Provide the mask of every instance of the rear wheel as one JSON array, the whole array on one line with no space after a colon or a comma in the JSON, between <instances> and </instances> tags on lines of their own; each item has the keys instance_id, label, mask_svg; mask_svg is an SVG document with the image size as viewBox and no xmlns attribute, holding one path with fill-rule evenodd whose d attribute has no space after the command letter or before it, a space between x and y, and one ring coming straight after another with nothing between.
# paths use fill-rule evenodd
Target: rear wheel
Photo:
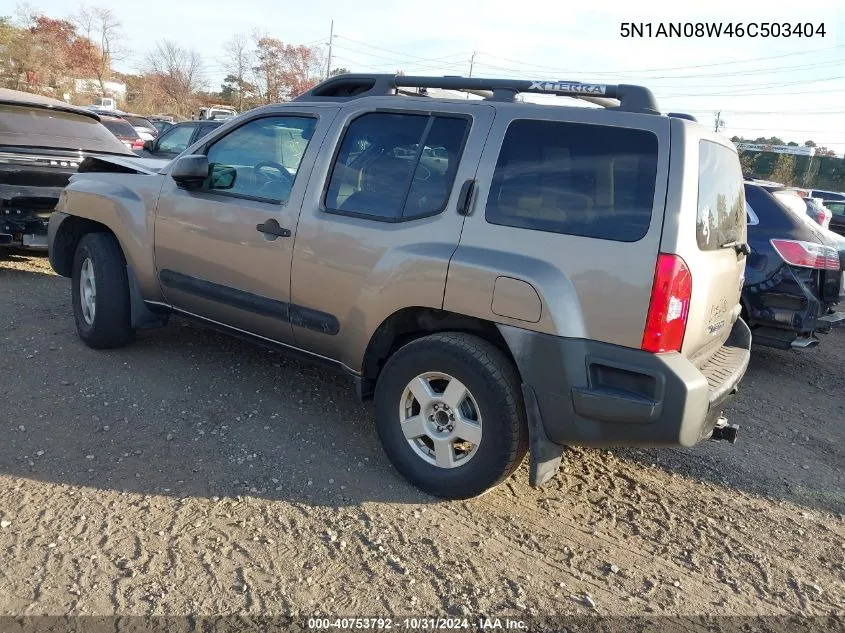
<instances>
[{"instance_id":1,"label":"rear wheel","mask_svg":"<svg viewBox=\"0 0 845 633\"><path fill-rule=\"evenodd\" d=\"M126 269L126 263L117 239L109 233L88 233L80 240L75 253L72 272L72 298L75 321L79 337L91 348L116 348L128 343L134 338L134 331L131 327L130 314L129 288Z\"/></svg>"},{"instance_id":2,"label":"rear wheel","mask_svg":"<svg viewBox=\"0 0 845 633\"><path fill-rule=\"evenodd\" d=\"M518 374L512 363L499 349L479 337L462 333L441 333L418 339L402 347L388 360L377 383L375 397L377 429L385 451L396 469L412 483L428 493L445 498L466 498L479 495L504 481L519 466L527 450L527 427Z\"/></svg>"}]
</instances>

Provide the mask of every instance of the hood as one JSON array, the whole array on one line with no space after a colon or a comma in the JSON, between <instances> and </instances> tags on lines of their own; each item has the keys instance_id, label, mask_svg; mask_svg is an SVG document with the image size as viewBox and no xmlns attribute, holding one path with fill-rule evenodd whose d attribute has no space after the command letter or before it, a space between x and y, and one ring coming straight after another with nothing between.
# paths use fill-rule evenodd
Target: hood
<instances>
[{"instance_id":1,"label":"hood","mask_svg":"<svg viewBox=\"0 0 845 633\"><path fill-rule=\"evenodd\" d=\"M143 158L135 156L89 156L79 166L79 173L94 172L112 172L135 173L147 175L158 174L164 166L171 162L170 159L148 158Z\"/></svg>"}]
</instances>

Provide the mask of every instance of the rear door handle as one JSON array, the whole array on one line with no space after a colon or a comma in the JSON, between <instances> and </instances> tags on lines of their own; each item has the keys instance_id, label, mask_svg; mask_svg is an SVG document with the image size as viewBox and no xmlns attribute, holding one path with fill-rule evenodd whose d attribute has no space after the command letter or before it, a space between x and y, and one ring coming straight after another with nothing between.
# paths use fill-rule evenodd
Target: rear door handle
<instances>
[{"instance_id":1,"label":"rear door handle","mask_svg":"<svg viewBox=\"0 0 845 633\"><path fill-rule=\"evenodd\" d=\"M275 219L270 219L256 226L257 231L263 233L268 239L273 240L279 237L291 237L291 230L281 227Z\"/></svg>"}]
</instances>

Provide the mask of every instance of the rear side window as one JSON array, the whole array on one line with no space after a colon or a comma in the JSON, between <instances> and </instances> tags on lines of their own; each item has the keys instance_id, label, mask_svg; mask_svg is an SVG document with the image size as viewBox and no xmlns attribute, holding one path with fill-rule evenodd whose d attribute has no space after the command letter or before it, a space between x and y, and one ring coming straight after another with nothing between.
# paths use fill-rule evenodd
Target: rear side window
<instances>
[{"instance_id":1,"label":"rear side window","mask_svg":"<svg viewBox=\"0 0 845 633\"><path fill-rule=\"evenodd\" d=\"M325 199L326 210L392 222L434 215L444 210L452 188L470 123L468 118L380 112L361 115L349 125L336 157Z\"/></svg>"},{"instance_id":2,"label":"rear side window","mask_svg":"<svg viewBox=\"0 0 845 633\"><path fill-rule=\"evenodd\" d=\"M739 241L743 236L743 229L747 223L743 179L738 156L736 152L715 142L702 140L699 144L699 174L696 231L698 247L702 250L716 250L727 244Z\"/></svg>"},{"instance_id":3,"label":"rear side window","mask_svg":"<svg viewBox=\"0 0 845 633\"><path fill-rule=\"evenodd\" d=\"M493 224L616 241L635 242L647 233L651 221L656 182L658 149L657 137L648 131L599 125L533 120L516 120L510 124L499 155L486 208L486 220Z\"/></svg>"}]
</instances>

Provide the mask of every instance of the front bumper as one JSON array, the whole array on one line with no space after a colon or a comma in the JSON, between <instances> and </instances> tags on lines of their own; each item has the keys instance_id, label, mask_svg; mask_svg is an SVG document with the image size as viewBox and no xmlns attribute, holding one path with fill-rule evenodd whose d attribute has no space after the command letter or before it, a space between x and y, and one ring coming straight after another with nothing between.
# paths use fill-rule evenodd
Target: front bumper
<instances>
[{"instance_id":1,"label":"front bumper","mask_svg":"<svg viewBox=\"0 0 845 633\"><path fill-rule=\"evenodd\" d=\"M680 353L655 354L595 341L562 338L506 326L499 326L520 368L529 423L532 456L531 485L543 484L556 470L555 456L561 454L564 445L599 447L624 446L692 446L709 437L721 415L721 406L736 390L747 369L750 358L751 333L744 321L738 318L725 344L699 368Z\"/></svg>"}]
</instances>

